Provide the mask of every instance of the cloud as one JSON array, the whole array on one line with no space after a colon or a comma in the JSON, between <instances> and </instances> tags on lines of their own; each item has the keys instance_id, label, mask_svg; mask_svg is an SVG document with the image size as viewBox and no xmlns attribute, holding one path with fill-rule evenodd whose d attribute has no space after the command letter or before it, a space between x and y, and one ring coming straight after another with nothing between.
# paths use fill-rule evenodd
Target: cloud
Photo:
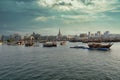
<instances>
[{"instance_id":1,"label":"cloud","mask_svg":"<svg viewBox=\"0 0 120 80\"><path fill-rule=\"evenodd\" d=\"M101 14L96 14L98 15L62 15L60 16L64 19L63 22L67 24L75 23L86 22L91 22L95 21L99 19L99 20L104 19L111 20L111 17Z\"/></svg>"},{"instance_id":2,"label":"cloud","mask_svg":"<svg viewBox=\"0 0 120 80\"><path fill-rule=\"evenodd\" d=\"M107 0L38 0L38 5L44 8L48 8L54 11L54 12L61 13L55 16L58 17L65 19L64 20L64 22L68 23L75 22L84 22L93 21L101 19L111 20L111 18L105 14L107 13L105 12L115 12L115 10L119 8L119 1L117 0L109 0L111 1ZM78 20L75 20L76 18ZM72 20L73 18L74 20Z\"/></svg>"},{"instance_id":3,"label":"cloud","mask_svg":"<svg viewBox=\"0 0 120 80\"><path fill-rule=\"evenodd\" d=\"M120 12L120 10L113 10L110 12Z\"/></svg>"},{"instance_id":4,"label":"cloud","mask_svg":"<svg viewBox=\"0 0 120 80\"><path fill-rule=\"evenodd\" d=\"M50 19L53 19L51 20L55 19L55 16L45 17L46 16L41 16L36 18L33 20L38 21L46 21Z\"/></svg>"},{"instance_id":5,"label":"cloud","mask_svg":"<svg viewBox=\"0 0 120 80\"><path fill-rule=\"evenodd\" d=\"M118 4L118 0L109 0L111 1L107 0L58 0L60 1L56 0L39 0L38 3L40 6L51 8L55 9L59 11L65 11L76 10L76 11L80 10L81 12L88 13L94 13L103 12L115 9L118 7L115 6L113 6L117 4L118 6L117 2Z\"/></svg>"},{"instance_id":6,"label":"cloud","mask_svg":"<svg viewBox=\"0 0 120 80\"><path fill-rule=\"evenodd\" d=\"M71 24L69 23L73 23L86 22L90 22L95 20L99 17L96 16L84 15L61 15L62 18L64 18L64 23Z\"/></svg>"}]
</instances>

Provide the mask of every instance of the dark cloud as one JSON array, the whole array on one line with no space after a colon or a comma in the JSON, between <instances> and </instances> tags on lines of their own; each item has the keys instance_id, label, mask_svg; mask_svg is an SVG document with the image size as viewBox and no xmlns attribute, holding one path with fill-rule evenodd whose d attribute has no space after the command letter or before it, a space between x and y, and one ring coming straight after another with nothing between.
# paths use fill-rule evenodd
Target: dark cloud
<instances>
[{"instance_id":1,"label":"dark cloud","mask_svg":"<svg viewBox=\"0 0 120 80\"><path fill-rule=\"evenodd\" d=\"M57 3L56 3L52 6L72 6L72 4L71 3L59 2Z\"/></svg>"},{"instance_id":2,"label":"dark cloud","mask_svg":"<svg viewBox=\"0 0 120 80\"><path fill-rule=\"evenodd\" d=\"M93 5L95 4L91 1L93 0L80 0L83 4L88 6L89 5Z\"/></svg>"}]
</instances>

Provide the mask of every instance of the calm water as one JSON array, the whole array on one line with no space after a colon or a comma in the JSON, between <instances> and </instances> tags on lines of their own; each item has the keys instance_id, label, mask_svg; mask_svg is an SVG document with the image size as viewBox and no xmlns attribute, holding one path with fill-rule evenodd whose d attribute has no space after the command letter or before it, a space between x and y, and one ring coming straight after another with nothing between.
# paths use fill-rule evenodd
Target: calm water
<instances>
[{"instance_id":1,"label":"calm water","mask_svg":"<svg viewBox=\"0 0 120 80\"><path fill-rule=\"evenodd\" d=\"M18 46L14 46L0 45L0 80L120 80L120 43L114 43L114 45L112 46L110 51L102 51L79 49L72 49L68 47L80 44L78 45L83 45L87 46L86 44L80 43L67 43L67 45L65 46L59 46L55 48L43 48L41 44L40 47L30 47Z\"/></svg>"}]
</instances>

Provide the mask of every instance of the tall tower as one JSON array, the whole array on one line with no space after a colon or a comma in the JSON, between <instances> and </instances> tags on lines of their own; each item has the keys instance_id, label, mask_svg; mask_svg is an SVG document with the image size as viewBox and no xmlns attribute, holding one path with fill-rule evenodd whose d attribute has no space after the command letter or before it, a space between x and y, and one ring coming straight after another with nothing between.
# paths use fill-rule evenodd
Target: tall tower
<instances>
[{"instance_id":1,"label":"tall tower","mask_svg":"<svg viewBox=\"0 0 120 80\"><path fill-rule=\"evenodd\" d=\"M58 36L62 36L60 29L59 30Z\"/></svg>"},{"instance_id":2,"label":"tall tower","mask_svg":"<svg viewBox=\"0 0 120 80\"><path fill-rule=\"evenodd\" d=\"M59 30L57 37L57 40L61 40L62 36L60 29Z\"/></svg>"}]
</instances>

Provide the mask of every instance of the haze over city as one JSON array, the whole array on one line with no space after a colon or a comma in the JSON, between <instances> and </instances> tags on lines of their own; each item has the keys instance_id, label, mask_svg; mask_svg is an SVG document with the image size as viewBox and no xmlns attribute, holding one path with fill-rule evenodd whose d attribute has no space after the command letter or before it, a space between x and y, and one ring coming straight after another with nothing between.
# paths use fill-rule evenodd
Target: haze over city
<instances>
[{"instance_id":1,"label":"haze over city","mask_svg":"<svg viewBox=\"0 0 120 80\"><path fill-rule=\"evenodd\" d=\"M104 32L105 31L109 31L113 33L120 33L119 31L120 27L120 14L120 0L0 0L0 34L9 33L20 33L24 34L28 33L35 32L42 34L49 35L57 34L59 29L65 34L78 34L81 32L86 32L90 31L93 32L100 31Z\"/></svg>"}]
</instances>

